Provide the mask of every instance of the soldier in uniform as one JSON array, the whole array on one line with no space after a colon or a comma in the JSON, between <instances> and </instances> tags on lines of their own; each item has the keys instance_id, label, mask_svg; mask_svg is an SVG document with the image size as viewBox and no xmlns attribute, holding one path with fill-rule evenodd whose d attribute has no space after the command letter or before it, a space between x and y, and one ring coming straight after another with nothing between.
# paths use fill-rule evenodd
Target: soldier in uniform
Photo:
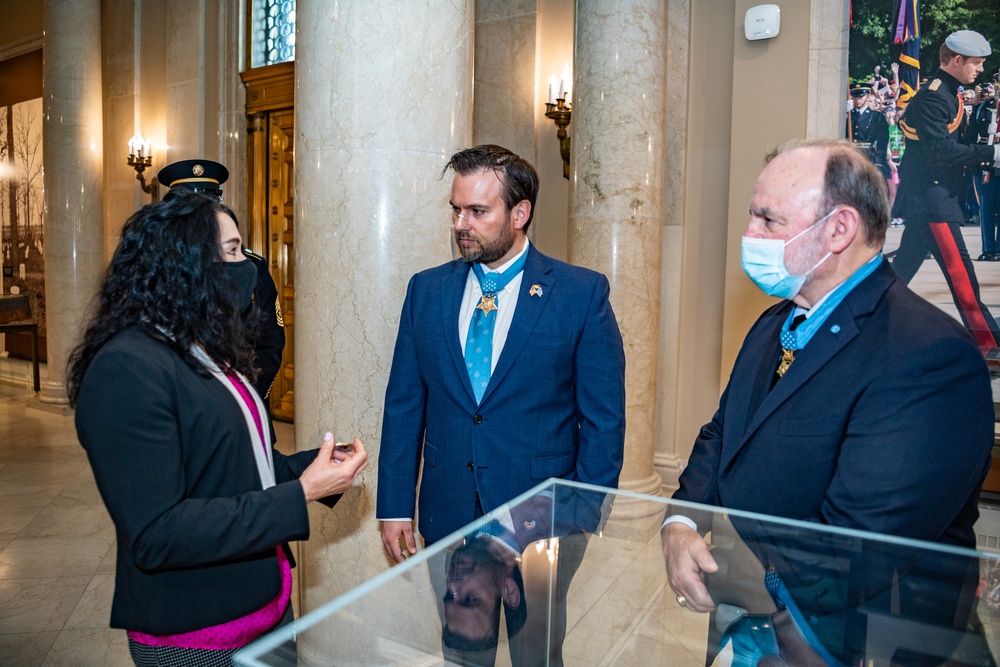
<instances>
[{"instance_id":1,"label":"soldier in uniform","mask_svg":"<svg viewBox=\"0 0 1000 667\"><path fill-rule=\"evenodd\" d=\"M886 155L889 137L888 124L883 113L876 111L870 107L871 88L865 84L857 84L852 86L851 93L853 107L849 114L847 125L847 136L873 164L875 164L887 179L890 177L890 170L887 164Z\"/></svg>"},{"instance_id":2,"label":"soldier in uniform","mask_svg":"<svg viewBox=\"0 0 1000 667\"><path fill-rule=\"evenodd\" d=\"M998 235L1000 224L1000 208L997 200L1000 195L1000 169L970 169L976 188L982 234L982 254L978 257L978 261L1000 261L1000 239ZM997 102L994 88L988 85L983 87L983 98L973 109L970 116L967 137L968 143L991 145L997 143Z\"/></svg>"},{"instance_id":3,"label":"soldier in uniform","mask_svg":"<svg viewBox=\"0 0 1000 667\"><path fill-rule=\"evenodd\" d=\"M900 122L906 141L906 150L899 168L900 184L893 216L905 219L906 226L892 267L907 284L917 272L928 252L934 256L943 272L963 322L989 361L1000 360L1000 333L996 321L981 300L979 284L961 233L961 225L964 219L961 203L965 186L964 169L988 170L1000 161L1000 147L965 143L966 117L958 90L959 86L972 84L982 71L985 58L992 52L988 42L980 33L964 30L949 34L940 50L940 66L910 102Z\"/></svg>"},{"instance_id":4,"label":"soldier in uniform","mask_svg":"<svg viewBox=\"0 0 1000 667\"><path fill-rule=\"evenodd\" d=\"M266 259L244 247L243 253L256 269L257 282L252 301L259 307L261 317L255 342L256 362L260 372L253 385L262 398L267 398L280 367L285 340L282 317L276 287L269 271ZM222 202L222 185L229 177L228 169L220 163L203 159L195 159L175 162L165 166L157 174L157 181L174 191L182 188L202 192L216 197Z\"/></svg>"}]
</instances>

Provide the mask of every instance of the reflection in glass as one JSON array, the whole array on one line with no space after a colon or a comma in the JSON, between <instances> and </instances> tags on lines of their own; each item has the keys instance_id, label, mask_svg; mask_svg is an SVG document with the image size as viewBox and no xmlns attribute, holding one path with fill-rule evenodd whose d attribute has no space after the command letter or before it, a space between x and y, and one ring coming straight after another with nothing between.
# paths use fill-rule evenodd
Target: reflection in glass
<instances>
[{"instance_id":1,"label":"reflection in glass","mask_svg":"<svg viewBox=\"0 0 1000 667\"><path fill-rule=\"evenodd\" d=\"M994 665L1000 639L1000 564L995 554L741 512L555 480L540 486L301 619L290 630L239 655L237 665L559 665L700 665L708 659L715 665ZM679 514L695 517L720 567L706 582L717 608L703 615L680 607L667 582L659 530L664 517ZM295 651L278 645L295 635Z\"/></svg>"}]
</instances>

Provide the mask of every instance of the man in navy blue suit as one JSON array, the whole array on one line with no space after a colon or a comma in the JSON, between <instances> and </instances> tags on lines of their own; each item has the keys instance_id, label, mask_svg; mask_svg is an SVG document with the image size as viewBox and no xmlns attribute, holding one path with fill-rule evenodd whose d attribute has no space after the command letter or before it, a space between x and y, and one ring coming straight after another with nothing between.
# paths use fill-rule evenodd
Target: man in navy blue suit
<instances>
[{"instance_id":1,"label":"man in navy blue suit","mask_svg":"<svg viewBox=\"0 0 1000 667\"><path fill-rule=\"evenodd\" d=\"M386 395L379 459L377 514L386 551L397 563L416 551L412 522L418 508L417 479L423 462L419 496L419 533L427 543L437 541L552 476L608 487L616 487L623 462L625 415L623 343L609 300L609 283L604 275L543 256L526 238L538 190L538 177L532 165L503 147L488 145L459 151L445 167L455 172L450 201L454 236L461 258L414 275L406 292Z\"/></svg>"},{"instance_id":2,"label":"man in navy blue suit","mask_svg":"<svg viewBox=\"0 0 1000 667\"><path fill-rule=\"evenodd\" d=\"M770 157L757 182L749 207L750 220L742 240L742 268L760 289L783 300L764 312L747 334L716 414L700 431L674 499L972 548L980 487L990 465L993 436L993 406L988 369L973 339L956 320L911 292L880 254L889 218L885 178L854 148L844 141L816 140L787 144ZM702 575L719 569L700 533L712 527L701 517L671 516L661 532L669 581L680 605L702 613L716 608ZM804 597L796 600L823 638L824 604ZM857 657L843 644L826 648L847 662ZM899 596L900 614L916 614L906 604L920 600ZM794 591L795 580L784 581Z\"/></svg>"}]
</instances>

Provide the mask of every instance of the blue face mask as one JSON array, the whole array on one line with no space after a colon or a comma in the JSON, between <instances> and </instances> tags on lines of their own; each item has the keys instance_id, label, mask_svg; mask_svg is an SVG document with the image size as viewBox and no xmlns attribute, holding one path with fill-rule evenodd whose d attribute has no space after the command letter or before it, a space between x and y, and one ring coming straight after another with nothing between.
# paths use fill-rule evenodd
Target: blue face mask
<instances>
[{"instance_id":1,"label":"blue face mask","mask_svg":"<svg viewBox=\"0 0 1000 667\"><path fill-rule=\"evenodd\" d=\"M788 240L755 238L743 236L741 243L741 261L743 270L759 289L770 296L786 299L792 299L798 294L810 274L824 262L833 253L828 253L816 264L802 275L793 275L787 270L784 257L785 249L789 244L826 221L836 210L835 208L806 229Z\"/></svg>"}]
</instances>

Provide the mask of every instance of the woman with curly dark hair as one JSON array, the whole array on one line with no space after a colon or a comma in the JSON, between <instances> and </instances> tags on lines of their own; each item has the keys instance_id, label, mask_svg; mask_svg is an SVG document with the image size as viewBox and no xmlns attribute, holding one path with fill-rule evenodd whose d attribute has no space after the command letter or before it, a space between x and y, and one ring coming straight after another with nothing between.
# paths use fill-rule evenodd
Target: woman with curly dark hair
<instances>
[{"instance_id":1,"label":"woman with curly dark hair","mask_svg":"<svg viewBox=\"0 0 1000 667\"><path fill-rule=\"evenodd\" d=\"M70 360L69 385L79 439L87 452L101 494L117 530L116 582L110 626L127 630L131 654L137 665L231 665L235 651L291 620L291 564L285 544L309 536L307 504L318 500L331 507L367 465L367 455L360 440L339 448L328 433L319 449L284 457L272 447L273 433L262 401L250 384L254 371L250 299L257 269L244 257L237 223L217 201L196 192L145 206L128 220L101 287L97 312Z\"/></svg>"}]
</instances>

